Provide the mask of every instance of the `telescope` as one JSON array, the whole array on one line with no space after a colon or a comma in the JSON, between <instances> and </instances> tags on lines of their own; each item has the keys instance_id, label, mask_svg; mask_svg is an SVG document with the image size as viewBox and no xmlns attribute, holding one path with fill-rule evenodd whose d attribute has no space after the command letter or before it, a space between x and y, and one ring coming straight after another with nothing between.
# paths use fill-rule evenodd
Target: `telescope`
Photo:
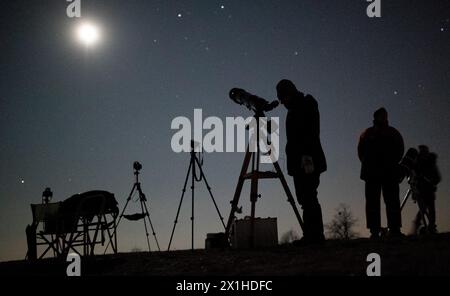
<instances>
[{"instance_id":1,"label":"telescope","mask_svg":"<svg viewBox=\"0 0 450 296\"><path fill-rule=\"evenodd\" d=\"M401 182L405 176L411 176L411 175L415 169L418 155L418 151L414 148L409 148L405 155L401 160L399 163L401 170Z\"/></svg>"},{"instance_id":2,"label":"telescope","mask_svg":"<svg viewBox=\"0 0 450 296\"><path fill-rule=\"evenodd\" d=\"M270 111L277 107L279 103L276 99L270 103L266 100L262 98L252 94L242 89L238 88L234 88L229 91L229 96L236 104L243 105L254 112L259 113Z\"/></svg>"}]
</instances>

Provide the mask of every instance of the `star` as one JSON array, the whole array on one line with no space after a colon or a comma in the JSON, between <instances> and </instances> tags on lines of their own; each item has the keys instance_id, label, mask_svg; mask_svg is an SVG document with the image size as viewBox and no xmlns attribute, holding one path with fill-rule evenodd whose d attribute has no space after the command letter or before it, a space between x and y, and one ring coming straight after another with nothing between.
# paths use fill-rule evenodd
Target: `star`
<instances>
[{"instance_id":1,"label":"star","mask_svg":"<svg viewBox=\"0 0 450 296\"><path fill-rule=\"evenodd\" d=\"M178 18L182 18L182 14L180 13L178 13L177 16Z\"/></svg>"},{"instance_id":2,"label":"star","mask_svg":"<svg viewBox=\"0 0 450 296\"><path fill-rule=\"evenodd\" d=\"M296 50L294 53L295 56L298 56L299 54L298 50L297 52Z\"/></svg>"},{"instance_id":3,"label":"star","mask_svg":"<svg viewBox=\"0 0 450 296\"><path fill-rule=\"evenodd\" d=\"M25 183L24 179L21 179L20 183L21 181L21 184L23 184Z\"/></svg>"},{"instance_id":4,"label":"star","mask_svg":"<svg viewBox=\"0 0 450 296\"><path fill-rule=\"evenodd\" d=\"M221 5L220 8L223 9L226 7L223 5Z\"/></svg>"},{"instance_id":5,"label":"star","mask_svg":"<svg viewBox=\"0 0 450 296\"><path fill-rule=\"evenodd\" d=\"M397 95L398 93L398 91L394 91L394 95Z\"/></svg>"}]
</instances>

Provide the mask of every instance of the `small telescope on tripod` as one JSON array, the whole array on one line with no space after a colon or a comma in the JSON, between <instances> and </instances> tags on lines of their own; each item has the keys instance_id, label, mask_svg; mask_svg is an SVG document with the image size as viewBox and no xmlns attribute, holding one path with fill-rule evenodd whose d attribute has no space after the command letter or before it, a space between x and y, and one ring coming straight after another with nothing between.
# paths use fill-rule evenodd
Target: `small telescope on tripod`
<instances>
[{"instance_id":1,"label":"small telescope on tripod","mask_svg":"<svg viewBox=\"0 0 450 296\"><path fill-rule=\"evenodd\" d=\"M422 194L419 184L421 178L423 181L427 177L421 176L418 172L417 165L419 154L418 150L414 148L409 148L407 152L400 162L399 164L402 170L402 176L406 176L408 181L409 187L401 203L400 210L402 211L409 197L411 196L413 200L418 205L420 216L419 214L420 220L416 221L424 226L425 230L429 224L430 220L429 213L424 205Z\"/></svg>"},{"instance_id":2,"label":"small telescope on tripod","mask_svg":"<svg viewBox=\"0 0 450 296\"><path fill-rule=\"evenodd\" d=\"M417 195L417 178L415 174L415 167L417 160L418 155L418 151L414 148L410 148L402 159L399 164L402 171L402 178L407 177L408 183L410 186L405 195L401 204L401 209L402 211L410 195Z\"/></svg>"}]
</instances>

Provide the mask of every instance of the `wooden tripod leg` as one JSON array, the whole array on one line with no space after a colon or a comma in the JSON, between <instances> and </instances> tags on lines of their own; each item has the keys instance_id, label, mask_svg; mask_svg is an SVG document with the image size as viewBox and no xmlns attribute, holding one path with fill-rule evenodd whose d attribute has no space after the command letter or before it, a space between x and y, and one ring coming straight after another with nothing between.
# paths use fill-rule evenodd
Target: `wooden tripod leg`
<instances>
[{"instance_id":1,"label":"wooden tripod leg","mask_svg":"<svg viewBox=\"0 0 450 296\"><path fill-rule=\"evenodd\" d=\"M239 200L245 179L245 175L247 172L250 161L252 156L252 152L249 151L249 147L247 147L246 153L244 159L243 165L241 171L238 181L233 199L231 202L231 210L227 223L226 230L225 234L227 238L229 235L234 218L235 213L238 207L239 201Z\"/></svg>"},{"instance_id":2,"label":"wooden tripod leg","mask_svg":"<svg viewBox=\"0 0 450 296\"><path fill-rule=\"evenodd\" d=\"M304 230L304 226L303 221L297 208L295 201L287 183L283 173L278 163L279 162L274 162L273 164L286 194L288 198L288 201L291 205L302 230L303 231Z\"/></svg>"}]
</instances>

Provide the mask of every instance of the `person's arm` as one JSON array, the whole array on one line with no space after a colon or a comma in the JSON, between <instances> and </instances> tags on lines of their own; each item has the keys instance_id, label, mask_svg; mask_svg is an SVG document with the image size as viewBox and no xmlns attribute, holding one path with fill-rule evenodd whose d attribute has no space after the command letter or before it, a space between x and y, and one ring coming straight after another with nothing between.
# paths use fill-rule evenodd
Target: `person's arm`
<instances>
[{"instance_id":1,"label":"person's arm","mask_svg":"<svg viewBox=\"0 0 450 296\"><path fill-rule=\"evenodd\" d=\"M309 156L313 155L316 148L315 146L320 135L320 116L317 103L315 99L311 96L307 95L305 99L306 101L304 105L305 111L303 113L305 117L302 121L305 126L301 127L302 132L300 141L302 146L303 154Z\"/></svg>"},{"instance_id":2,"label":"person's arm","mask_svg":"<svg viewBox=\"0 0 450 296\"><path fill-rule=\"evenodd\" d=\"M393 129L394 131L395 136L394 137L395 145L396 157L396 161L399 162L400 162L403 157L404 153L404 142L403 138L399 132L395 129Z\"/></svg>"},{"instance_id":3,"label":"person's arm","mask_svg":"<svg viewBox=\"0 0 450 296\"><path fill-rule=\"evenodd\" d=\"M311 96L307 94L307 104L306 104L308 112L307 113L307 120L310 124L310 128L306 132L306 136L309 140L313 140L319 138L320 134L320 115L317 101Z\"/></svg>"},{"instance_id":4,"label":"person's arm","mask_svg":"<svg viewBox=\"0 0 450 296\"><path fill-rule=\"evenodd\" d=\"M366 153L366 136L367 130L360 135L357 148L358 156L361 162L364 161Z\"/></svg>"},{"instance_id":5,"label":"person's arm","mask_svg":"<svg viewBox=\"0 0 450 296\"><path fill-rule=\"evenodd\" d=\"M437 186L441 181L441 176L440 171L437 165L437 155L433 153L430 154L432 164L431 167L431 180L434 186Z\"/></svg>"}]
</instances>

